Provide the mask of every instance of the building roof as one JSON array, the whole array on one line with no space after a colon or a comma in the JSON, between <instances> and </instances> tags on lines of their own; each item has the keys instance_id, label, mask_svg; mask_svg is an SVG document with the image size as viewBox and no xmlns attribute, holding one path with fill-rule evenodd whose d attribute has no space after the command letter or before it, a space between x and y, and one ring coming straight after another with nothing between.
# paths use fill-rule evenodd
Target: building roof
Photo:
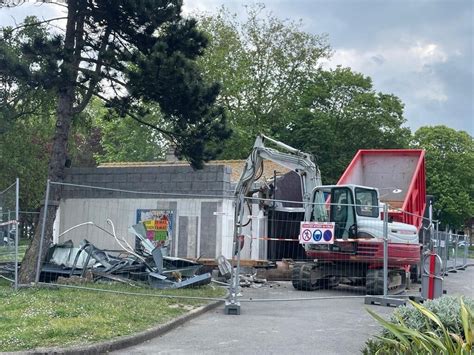
<instances>
[{"instance_id":1,"label":"building roof","mask_svg":"<svg viewBox=\"0 0 474 355\"><path fill-rule=\"evenodd\" d=\"M155 162L125 162L103 163L98 166L98 168L128 168L150 167L173 166L189 166L189 163L185 161L157 161ZM231 168L231 182L235 183L239 181L241 175L245 164L245 160L213 160L204 164L207 165L224 165ZM269 181L273 179L274 171L276 171L278 176L288 173L291 170L269 160L264 161L264 170L262 176L258 181Z\"/></svg>"}]
</instances>

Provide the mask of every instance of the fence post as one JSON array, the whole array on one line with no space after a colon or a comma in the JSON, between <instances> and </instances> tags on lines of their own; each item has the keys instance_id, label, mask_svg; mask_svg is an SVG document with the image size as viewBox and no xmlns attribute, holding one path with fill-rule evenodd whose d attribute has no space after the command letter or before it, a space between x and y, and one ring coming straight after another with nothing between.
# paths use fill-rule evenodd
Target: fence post
<instances>
[{"instance_id":1,"label":"fence post","mask_svg":"<svg viewBox=\"0 0 474 355\"><path fill-rule=\"evenodd\" d=\"M14 287L16 291L18 288L18 255L19 233L19 226L20 228L19 221L19 178L16 178L16 188L15 205L16 221L15 242L15 274Z\"/></svg>"},{"instance_id":2,"label":"fence post","mask_svg":"<svg viewBox=\"0 0 474 355\"><path fill-rule=\"evenodd\" d=\"M232 264L231 281L229 289L229 295L228 299L225 304L224 313L230 315L240 315L240 303L238 300L239 285L240 265L240 258L241 250L239 236L242 227L238 223L238 213L244 213L245 209L239 210L244 203L244 198L240 197L240 201L235 200L234 223L234 234L233 238L232 259Z\"/></svg>"},{"instance_id":3,"label":"fence post","mask_svg":"<svg viewBox=\"0 0 474 355\"><path fill-rule=\"evenodd\" d=\"M469 248L468 238L466 238L466 234L463 239L464 241L464 248L463 263L463 267L466 267L467 265L467 260Z\"/></svg>"},{"instance_id":4,"label":"fence post","mask_svg":"<svg viewBox=\"0 0 474 355\"><path fill-rule=\"evenodd\" d=\"M389 241L388 232L388 205L383 203L383 296L377 295L378 296L366 295L364 303L367 304L375 304L383 306L396 306L405 305L406 303L405 299L390 297L388 295L388 257L389 259L388 246Z\"/></svg>"},{"instance_id":5,"label":"fence post","mask_svg":"<svg viewBox=\"0 0 474 355\"><path fill-rule=\"evenodd\" d=\"M383 246L383 254L384 258L383 263L383 275L384 291L383 289L384 295L383 293L384 298L386 298L388 293L388 211L387 204L384 204L384 208L383 209L384 213L383 234L384 245Z\"/></svg>"},{"instance_id":6,"label":"fence post","mask_svg":"<svg viewBox=\"0 0 474 355\"><path fill-rule=\"evenodd\" d=\"M454 254L455 252L454 259L454 268L456 269L458 268L457 261L458 245L459 239L459 235L455 234L453 238L454 239L455 237L455 243Z\"/></svg>"},{"instance_id":7,"label":"fence post","mask_svg":"<svg viewBox=\"0 0 474 355\"><path fill-rule=\"evenodd\" d=\"M47 182L46 192L45 199L44 208L43 219L41 229L40 241L38 254L36 270L35 283L37 284L39 281L41 269L41 257L43 246L44 237L45 231L45 227L47 215L49 197L50 189L50 179L48 179Z\"/></svg>"}]
</instances>

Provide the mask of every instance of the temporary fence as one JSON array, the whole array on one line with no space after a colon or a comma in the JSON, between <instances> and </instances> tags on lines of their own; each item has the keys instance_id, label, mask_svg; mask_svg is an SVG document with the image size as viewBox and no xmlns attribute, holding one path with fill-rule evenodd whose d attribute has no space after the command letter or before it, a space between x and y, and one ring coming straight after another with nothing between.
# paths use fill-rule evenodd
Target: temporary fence
<instances>
[{"instance_id":1,"label":"temporary fence","mask_svg":"<svg viewBox=\"0 0 474 355\"><path fill-rule=\"evenodd\" d=\"M458 270L463 270L469 263L468 257L469 253L469 241L467 236L452 233L444 231L437 231L432 242L434 248L440 256L442 261L442 269L445 274L449 272L454 272Z\"/></svg>"},{"instance_id":2,"label":"temporary fence","mask_svg":"<svg viewBox=\"0 0 474 355\"><path fill-rule=\"evenodd\" d=\"M163 290L158 296L169 297L212 299L217 297L183 294L173 290L180 288L200 288L211 283L213 266L217 267L216 260L220 255L230 259L232 246L232 218L233 199L218 190L203 194L165 193L130 190L48 181L46 202L44 214L40 216L42 234L40 248L48 249L45 261L37 264L36 279L38 283L122 293L124 291L114 287L119 284ZM225 280L212 285L227 285ZM134 293L127 288L127 294ZM143 296L143 290L138 294Z\"/></svg>"},{"instance_id":3,"label":"temporary fence","mask_svg":"<svg viewBox=\"0 0 474 355\"><path fill-rule=\"evenodd\" d=\"M347 189L338 189L334 196L324 195L325 200L334 202L305 204L301 202L252 198L246 199L245 217L236 228L236 256L234 262L237 271L234 275L232 296L227 305L229 313L239 311L239 302L256 301L253 291L242 291L242 286L248 286L249 282L273 281L286 285L285 292L281 287L276 297L282 300L311 300L322 298L366 297L371 294L373 301L377 295L389 303L392 294L404 296L419 295L419 289L410 289L410 280L416 281L420 269L422 252L420 242L423 235L430 241L429 228L423 233L423 216L404 216L405 212L391 209L388 205L379 206L374 190L360 191L355 202ZM254 271L241 265L248 257L271 260L274 264ZM393 223L401 216L416 222L416 226Z\"/></svg>"},{"instance_id":4,"label":"temporary fence","mask_svg":"<svg viewBox=\"0 0 474 355\"><path fill-rule=\"evenodd\" d=\"M375 196L370 196L369 189L354 203L351 196L340 189L337 196L324 195L324 200L333 202L304 204L300 202L257 198L247 198L243 220L235 228L235 250L233 283L226 309L228 313L240 313L240 302L273 301L298 301L333 298L364 297L366 302L393 305L404 303L407 298L421 298L420 282L427 272L426 265L429 255L436 252L441 257L443 270L463 269L467 263L468 242L464 236L443 233L438 231L439 222L384 204L379 206ZM252 288L262 288L262 280L279 282L278 292L270 290L268 294L256 293ZM246 268L248 258L269 260L272 264L254 268ZM411 221L410 226L402 221Z\"/></svg>"},{"instance_id":5,"label":"temporary fence","mask_svg":"<svg viewBox=\"0 0 474 355\"><path fill-rule=\"evenodd\" d=\"M19 179L16 179L16 181L5 189L0 192L0 278L5 279L13 283L16 289L18 286L18 274L19 252L19 233L18 222L20 218L19 215Z\"/></svg>"},{"instance_id":6,"label":"temporary fence","mask_svg":"<svg viewBox=\"0 0 474 355\"><path fill-rule=\"evenodd\" d=\"M379 206L374 196L367 192L363 199L353 202L349 194L339 193L331 203L310 203L260 198L246 198L243 219L236 226L234 197L227 191L215 191L209 194L161 193L65 183L48 182L45 213L39 221L55 220L53 228L42 228L42 244L48 251L45 262L37 265L36 277L39 284L49 284L122 293L115 284L138 285L160 289L160 296L224 300L223 296L215 297L177 294L173 289L201 287L210 282L230 288L225 304L227 313L239 312L241 302L297 301L354 297L393 305L394 300L420 296L419 285L410 285L422 276L424 255L432 251L445 252L442 257L454 261L454 268L466 263L460 254L463 239L459 236L447 238L443 245L436 222L422 216L404 216L407 212L393 209L388 205ZM401 216L417 225L396 224Z\"/></svg>"}]
</instances>

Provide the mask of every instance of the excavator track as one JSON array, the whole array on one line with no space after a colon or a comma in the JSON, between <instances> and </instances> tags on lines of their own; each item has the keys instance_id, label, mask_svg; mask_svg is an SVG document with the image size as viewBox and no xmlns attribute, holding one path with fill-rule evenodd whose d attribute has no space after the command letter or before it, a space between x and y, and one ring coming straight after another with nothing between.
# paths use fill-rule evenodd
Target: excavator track
<instances>
[{"instance_id":1,"label":"excavator track","mask_svg":"<svg viewBox=\"0 0 474 355\"><path fill-rule=\"evenodd\" d=\"M295 289L300 290L307 291L311 291L321 289L329 289L338 286L339 280L336 276L331 276L328 272L328 268L326 264L310 263L305 263L303 264L295 264L292 271L292 284Z\"/></svg>"},{"instance_id":2,"label":"excavator track","mask_svg":"<svg viewBox=\"0 0 474 355\"><path fill-rule=\"evenodd\" d=\"M331 263L321 263L309 262L307 263L298 263L293 266L292 275L292 285L296 290L311 291L322 289L330 289L338 286L341 280L337 271ZM367 271L365 281L366 293L372 295L384 295L383 269L371 269ZM399 294L405 291L407 283L407 277L404 269L391 269L388 274L388 295L394 295ZM339 275L343 278L345 275Z\"/></svg>"},{"instance_id":3,"label":"excavator track","mask_svg":"<svg viewBox=\"0 0 474 355\"><path fill-rule=\"evenodd\" d=\"M400 294L405 291L407 283L407 279L405 270L401 269L397 269L395 270L388 270L388 287L387 294L392 295ZM372 295L384 295L384 290L383 269L375 269L373 270L368 270L366 278L366 290L367 294Z\"/></svg>"}]
</instances>

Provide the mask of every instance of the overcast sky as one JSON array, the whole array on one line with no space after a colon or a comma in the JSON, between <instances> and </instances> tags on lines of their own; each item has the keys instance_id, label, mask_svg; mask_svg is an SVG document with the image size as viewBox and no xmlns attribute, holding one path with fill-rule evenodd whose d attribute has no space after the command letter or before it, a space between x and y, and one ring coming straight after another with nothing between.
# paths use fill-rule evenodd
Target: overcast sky
<instances>
[{"instance_id":1,"label":"overcast sky","mask_svg":"<svg viewBox=\"0 0 474 355\"><path fill-rule=\"evenodd\" d=\"M458 130L465 130L474 136L474 65L473 46L474 0L285 0L257 1L265 4L266 8L282 19L302 20L305 31L317 34L327 33L334 54L327 66L333 67L340 65L349 67L371 77L376 90L397 95L404 102L407 124L414 132L419 126L443 124ZM251 4L256 1L218 0L184 0L184 11L188 14L197 11L215 12L223 3L231 11L243 16L245 12L243 5ZM12 24L12 16L19 23L27 12L48 18L60 9L56 6L34 6L30 4L11 9L0 9L0 25Z\"/></svg>"}]
</instances>

